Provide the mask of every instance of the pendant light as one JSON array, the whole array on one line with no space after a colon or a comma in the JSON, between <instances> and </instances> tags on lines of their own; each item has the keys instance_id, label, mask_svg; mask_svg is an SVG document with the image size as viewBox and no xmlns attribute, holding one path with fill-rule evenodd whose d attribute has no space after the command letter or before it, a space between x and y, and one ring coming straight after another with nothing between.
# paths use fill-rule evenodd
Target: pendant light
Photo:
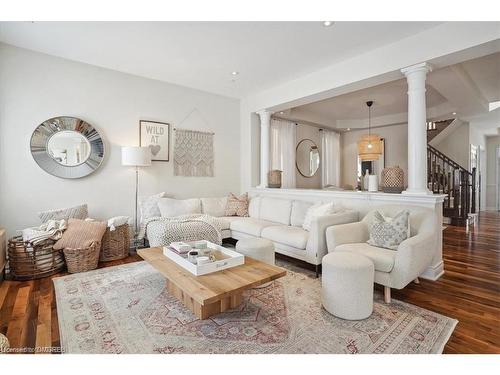
<instances>
[{"instance_id":1,"label":"pendant light","mask_svg":"<svg viewBox=\"0 0 500 375\"><path fill-rule=\"evenodd\" d=\"M363 135L357 144L358 148L358 155L362 161L371 161L378 160L382 152L382 143L378 134L371 134L371 106L373 105L373 101L367 101L366 104L368 107L368 117L369 125L368 134Z\"/></svg>"}]
</instances>

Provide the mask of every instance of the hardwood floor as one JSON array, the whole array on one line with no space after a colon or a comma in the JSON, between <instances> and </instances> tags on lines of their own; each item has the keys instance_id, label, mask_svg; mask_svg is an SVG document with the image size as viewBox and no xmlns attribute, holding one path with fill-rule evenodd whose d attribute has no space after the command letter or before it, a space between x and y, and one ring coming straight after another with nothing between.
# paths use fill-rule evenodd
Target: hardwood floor
<instances>
[{"instance_id":1,"label":"hardwood floor","mask_svg":"<svg viewBox=\"0 0 500 375\"><path fill-rule=\"evenodd\" d=\"M478 225L466 233L465 228L449 226L443 231L445 275L436 282L421 279L420 284L411 284L401 291L393 290L394 298L458 319L459 323L445 348L445 353L500 353L500 214L496 212L481 213ZM12 347L27 348L59 346L59 337L55 297L51 277L39 280L22 282L6 281L0 284L0 333L7 335ZM142 260L137 256L131 256L125 259L100 265L106 267Z\"/></svg>"}]
</instances>

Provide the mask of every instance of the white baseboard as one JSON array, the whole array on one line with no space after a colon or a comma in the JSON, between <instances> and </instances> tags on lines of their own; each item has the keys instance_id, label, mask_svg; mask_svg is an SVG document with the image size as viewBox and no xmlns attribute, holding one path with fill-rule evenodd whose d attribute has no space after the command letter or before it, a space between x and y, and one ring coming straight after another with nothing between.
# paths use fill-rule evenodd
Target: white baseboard
<instances>
[{"instance_id":1,"label":"white baseboard","mask_svg":"<svg viewBox=\"0 0 500 375\"><path fill-rule=\"evenodd\" d=\"M421 278L434 281L438 280L444 273L444 265L443 261L440 261L440 262L436 264L431 266L425 270L423 274L420 275Z\"/></svg>"}]
</instances>

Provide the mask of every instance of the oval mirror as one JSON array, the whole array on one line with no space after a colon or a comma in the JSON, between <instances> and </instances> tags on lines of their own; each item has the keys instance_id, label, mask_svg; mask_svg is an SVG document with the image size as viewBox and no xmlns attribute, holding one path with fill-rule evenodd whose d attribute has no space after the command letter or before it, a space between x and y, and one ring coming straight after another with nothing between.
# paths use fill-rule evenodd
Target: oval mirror
<instances>
[{"instance_id":1,"label":"oval mirror","mask_svg":"<svg viewBox=\"0 0 500 375\"><path fill-rule=\"evenodd\" d=\"M36 128L32 135L30 145L33 158L42 169L55 176L63 178L78 178L83 177L92 173L101 165L104 155L104 146L103 141L98 132L89 123L77 118L65 116L61 117L56 117L45 121Z\"/></svg>"},{"instance_id":2,"label":"oval mirror","mask_svg":"<svg viewBox=\"0 0 500 375\"><path fill-rule=\"evenodd\" d=\"M316 144L312 140L308 139L304 139L299 142L296 148L296 165L297 169L302 176L307 177L313 177L319 168L320 163L320 159L319 150Z\"/></svg>"}]
</instances>

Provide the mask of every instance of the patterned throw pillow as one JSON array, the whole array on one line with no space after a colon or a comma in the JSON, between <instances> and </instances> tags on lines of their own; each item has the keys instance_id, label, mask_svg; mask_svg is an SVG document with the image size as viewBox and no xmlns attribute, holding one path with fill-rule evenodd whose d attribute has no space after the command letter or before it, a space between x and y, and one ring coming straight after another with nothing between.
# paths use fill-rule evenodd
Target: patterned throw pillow
<instances>
[{"instance_id":1,"label":"patterned throw pillow","mask_svg":"<svg viewBox=\"0 0 500 375\"><path fill-rule=\"evenodd\" d=\"M410 225L409 224L409 216L410 214L408 210L405 210L400 212L393 218L384 217L379 211L376 211L373 216L373 221L370 230L370 237L367 243L373 246L385 248L393 250L397 250L400 243L409 238Z\"/></svg>"},{"instance_id":2,"label":"patterned throw pillow","mask_svg":"<svg viewBox=\"0 0 500 375\"><path fill-rule=\"evenodd\" d=\"M80 205L68 208L39 212L38 215L43 224L50 220L60 220L64 219L67 220L71 218L80 219L84 219L88 217L88 209L87 204Z\"/></svg>"},{"instance_id":3,"label":"patterned throw pillow","mask_svg":"<svg viewBox=\"0 0 500 375\"><path fill-rule=\"evenodd\" d=\"M65 248L76 249L89 247L92 243L101 243L102 239L107 227L107 223L105 222L80 220L76 219L69 219L67 228L60 239L54 244L53 248L57 250L63 249Z\"/></svg>"},{"instance_id":4,"label":"patterned throw pillow","mask_svg":"<svg viewBox=\"0 0 500 375\"><path fill-rule=\"evenodd\" d=\"M247 217L249 216L248 211L249 201L247 192L239 197L236 196L232 193L230 193L227 199L227 203L225 211L224 216L234 216Z\"/></svg>"},{"instance_id":5,"label":"patterned throw pillow","mask_svg":"<svg viewBox=\"0 0 500 375\"><path fill-rule=\"evenodd\" d=\"M155 195L144 197L139 198L140 221L142 223L148 219L152 217L160 217L161 215L158 205L159 199L165 197L165 191Z\"/></svg>"}]
</instances>

